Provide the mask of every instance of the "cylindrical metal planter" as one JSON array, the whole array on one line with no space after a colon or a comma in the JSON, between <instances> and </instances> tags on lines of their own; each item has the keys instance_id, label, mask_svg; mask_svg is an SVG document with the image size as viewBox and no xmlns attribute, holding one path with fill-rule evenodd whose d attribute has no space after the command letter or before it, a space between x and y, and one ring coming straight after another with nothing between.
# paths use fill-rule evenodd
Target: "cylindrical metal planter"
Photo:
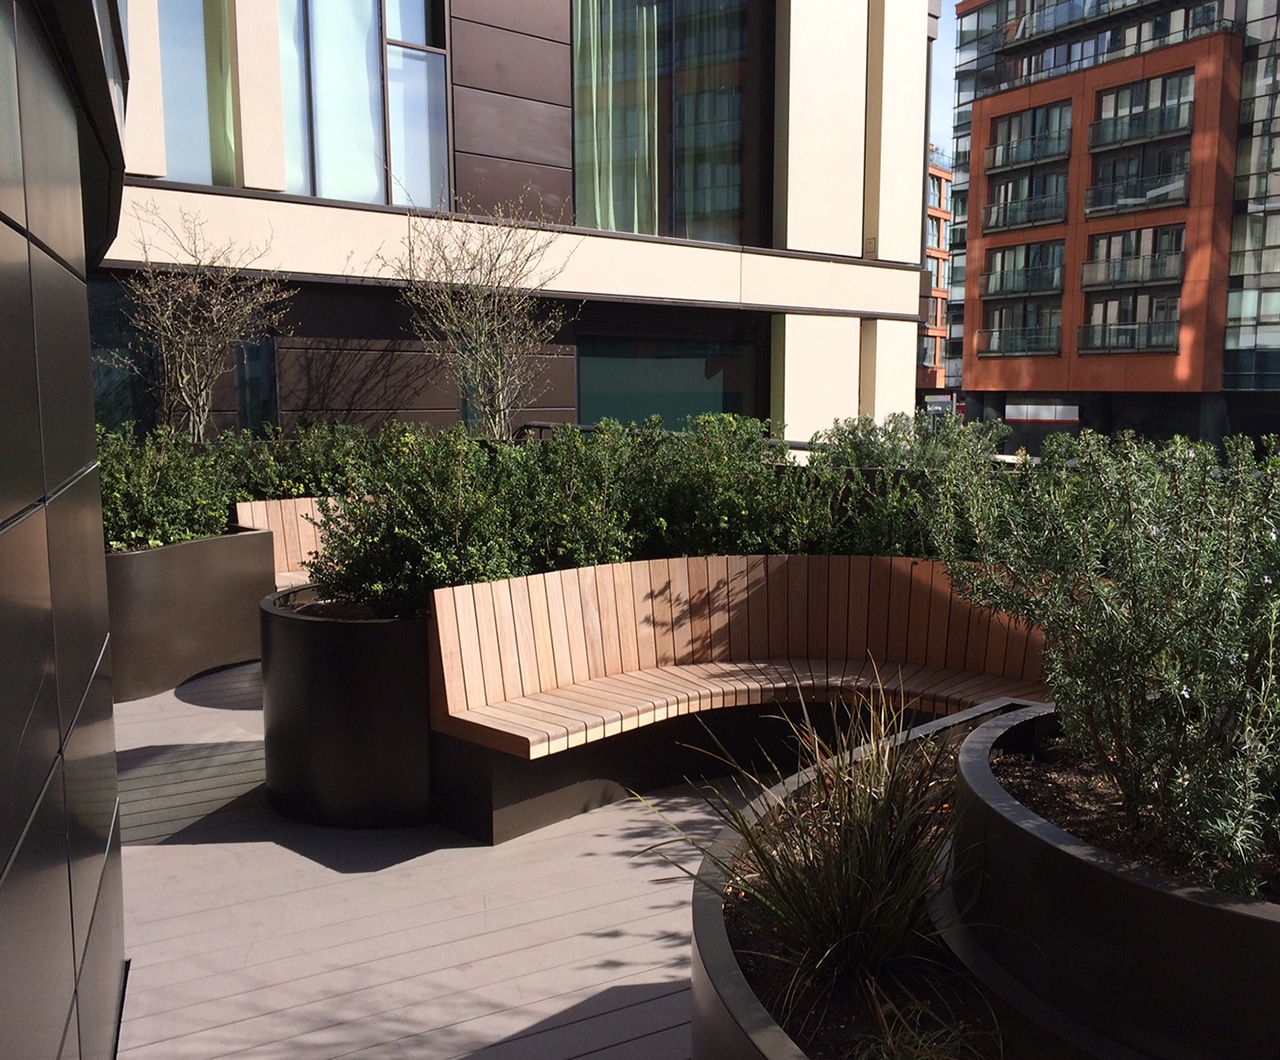
<instances>
[{"instance_id":1,"label":"cylindrical metal planter","mask_svg":"<svg viewBox=\"0 0 1280 1060\"><path fill-rule=\"evenodd\" d=\"M260 604L263 670L266 783L269 802L282 813L314 823L340 827L393 827L426 823L430 811L428 651L426 619L354 620L300 615L279 605L305 600L312 590L305 588L267 596Z\"/></svg>"}]
</instances>

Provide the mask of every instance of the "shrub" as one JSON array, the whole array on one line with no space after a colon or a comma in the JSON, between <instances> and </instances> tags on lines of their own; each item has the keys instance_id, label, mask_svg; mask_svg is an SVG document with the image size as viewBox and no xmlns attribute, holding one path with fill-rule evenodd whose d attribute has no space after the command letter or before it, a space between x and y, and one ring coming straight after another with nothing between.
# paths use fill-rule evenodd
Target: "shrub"
<instances>
[{"instance_id":1,"label":"shrub","mask_svg":"<svg viewBox=\"0 0 1280 1060\"><path fill-rule=\"evenodd\" d=\"M968 596L1044 628L1046 674L1068 742L1113 781L1121 794L1127 826L1141 843L1171 843L1223 885L1249 893L1257 883L1257 860L1275 835L1277 766L1280 761L1280 693L1275 684L1276 636L1280 615L1278 525L1280 521L1280 470L1256 459L1248 439L1228 440L1223 460L1215 448L1178 439L1166 444L1085 434L1077 440L1061 435L1047 442L1039 466L1023 459L1012 475L970 459L958 459L949 474L939 523L954 583Z\"/></svg>"},{"instance_id":2,"label":"shrub","mask_svg":"<svg viewBox=\"0 0 1280 1060\"><path fill-rule=\"evenodd\" d=\"M250 500L301 497L346 496L370 459L372 441L362 428L342 423L313 423L299 428L292 438L277 428L267 428L261 437L246 431L228 431L219 436L214 443L222 460L227 462L236 484L236 500Z\"/></svg>"},{"instance_id":3,"label":"shrub","mask_svg":"<svg viewBox=\"0 0 1280 1060\"><path fill-rule=\"evenodd\" d=\"M528 560L522 565L538 572L630 560L636 535L632 527L631 498L625 487L628 464L633 458L634 436L614 422L605 421L590 433L567 426L556 429L548 439L518 447L515 454L519 474L511 500L513 521L521 525L520 539Z\"/></svg>"},{"instance_id":4,"label":"shrub","mask_svg":"<svg viewBox=\"0 0 1280 1060\"><path fill-rule=\"evenodd\" d=\"M799 775L783 783L776 765L762 775L725 757L734 775L727 787L710 787L703 793L715 815L742 838L730 852L682 833L724 876L727 916L749 923L753 964L762 964L760 980L774 980L760 999L799 1043L818 1030L811 1022L838 993L861 1012L862 1036L891 1038L902 1051L886 1055L950 1056L967 1054L972 1031L952 1020L938 959L939 936L928 912L950 836L948 806L953 780L953 751L942 742L902 737L905 709L879 688L849 709L833 706L830 726L816 724L807 711L799 722L787 720L799 750ZM908 1047L911 1041L931 1044L919 1052ZM770 976L763 970L771 964L779 974Z\"/></svg>"},{"instance_id":5,"label":"shrub","mask_svg":"<svg viewBox=\"0 0 1280 1060\"><path fill-rule=\"evenodd\" d=\"M149 548L225 533L234 490L230 469L217 451L169 428L158 428L136 443L129 424L120 433L98 429L97 440L101 479L104 541L108 551L127 551Z\"/></svg>"},{"instance_id":6,"label":"shrub","mask_svg":"<svg viewBox=\"0 0 1280 1060\"><path fill-rule=\"evenodd\" d=\"M378 434L369 461L346 497L323 503L320 527L325 546L307 566L323 597L366 604L383 617L409 617L425 613L431 590L439 586L500 579L524 572L511 524L510 486L518 457L510 447L484 447L459 427L435 434L414 425L390 421Z\"/></svg>"}]
</instances>

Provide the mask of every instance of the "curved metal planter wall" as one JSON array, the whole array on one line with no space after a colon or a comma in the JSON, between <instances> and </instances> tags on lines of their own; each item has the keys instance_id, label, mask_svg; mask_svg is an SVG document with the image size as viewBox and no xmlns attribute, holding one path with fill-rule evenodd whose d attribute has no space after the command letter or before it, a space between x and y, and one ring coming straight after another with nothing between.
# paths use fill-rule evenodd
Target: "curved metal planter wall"
<instances>
[{"instance_id":1,"label":"curved metal planter wall","mask_svg":"<svg viewBox=\"0 0 1280 1060\"><path fill-rule=\"evenodd\" d=\"M206 538L133 553L108 553L106 560L113 688L116 701L126 701L160 693L203 671L260 657L257 602L274 588L274 564L271 531L244 530L213 538Z\"/></svg>"},{"instance_id":2,"label":"curved metal planter wall","mask_svg":"<svg viewBox=\"0 0 1280 1060\"><path fill-rule=\"evenodd\" d=\"M975 974L1023 1015L1086 1055L1229 1059L1273 1055L1280 1036L1280 1007L1275 1000L1275 983L1280 980L1280 906L1186 885L1082 842L1023 807L996 781L988 762L993 747L1030 747L1051 708L1019 710L983 725L965 741L959 756L955 888L962 928L944 935Z\"/></svg>"},{"instance_id":3,"label":"curved metal planter wall","mask_svg":"<svg viewBox=\"0 0 1280 1060\"><path fill-rule=\"evenodd\" d=\"M314 823L340 827L392 827L427 823L430 807L430 733L426 619L348 620L299 615L278 605L306 598L310 588L269 595L260 604L264 706L266 784L269 801L282 813Z\"/></svg>"}]
</instances>

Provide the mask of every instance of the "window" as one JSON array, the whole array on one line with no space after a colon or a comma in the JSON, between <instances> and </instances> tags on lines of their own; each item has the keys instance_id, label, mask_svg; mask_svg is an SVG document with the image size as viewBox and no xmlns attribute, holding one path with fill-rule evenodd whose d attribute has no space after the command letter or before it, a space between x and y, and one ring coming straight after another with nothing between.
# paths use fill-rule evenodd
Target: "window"
<instances>
[{"instance_id":1,"label":"window","mask_svg":"<svg viewBox=\"0 0 1280 1060\"><path fill-rule=\"evenodd\" d=\"M763 75L763 33L746 0L573 0L574 159L574 198L578 225L602 230L667 235L725 243L758 243L769 229L763 198L769 166L762 152L763 86L772 82Z\"/></svg>"},{"instance_id":2,"label":"window","mask_svg":"<svg viewBox=\"0 0 1280 1060\"><path fill-rule=\"evenodd\" d=\"M710 412L758 415L756 346L747 343L686 340L660 340L578 337L580 423L595 423L606 417L626 423L641 422L655 414L661 415L667 428L680 429L688 417Z\"/></svg>"},{"instance_id":3,"label":"window","mask_svg":"<svg viewBox=\"0 0 1280 1060\"><path fill-rule=\"evenodd\" d=\"M942 248L942 223L940 219L935 217L929 217L926 219L927 225L927 246L933 248Z\"/></svg>"},{"instance_id":4,"label":"window","mask_svg":"<svg viewBox=\"0 0 1280 1060\"><path fill-rule=\"evenodd\" d=\"M443 9L439 0L279 0L287 185L290 192L346 201L402 204L431 209L448 207L447 128Z\"/></svg>"},{"instance_id":5,"label":"window","mask_svg":"<svg viewBox=\"0 0 1280 1060\"><path fill-rule=\"evenodd\" d=\"M230 55L225 0L166 0L158 5L163 115L167 178L189 183L231 186L236 183L234 128L230 90Z\"/></svg>"}]
</instances>

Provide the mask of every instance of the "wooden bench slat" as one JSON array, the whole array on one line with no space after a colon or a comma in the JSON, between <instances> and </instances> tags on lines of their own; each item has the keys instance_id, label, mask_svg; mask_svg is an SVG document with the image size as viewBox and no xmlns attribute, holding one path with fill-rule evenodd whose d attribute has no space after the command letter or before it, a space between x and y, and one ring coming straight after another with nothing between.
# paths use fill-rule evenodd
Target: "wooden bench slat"
<instances>
[{"instance_id":1,"label":"wooden bench slat","mask_svg":"<svg viewBox=\"0 0 1280 1060\"><path fill-rule=\"evenodd\" d=\"M710 661L713 655L713 638L709 563L707 557L690 557L687 561L691 652L690 663L704 663Z\"/></svg>"},{"instance_id":2,"label":"wooden bench slat","mask_svg":"<svg viewBox=\"0 0 1280 1060\"><path fill-rule=\"evenodd\" d=\"M689 561L685 556L668 560L668 571L671 589L670 594L672 621L673 660L676 665L686 665L693 662L693 618L689 574Z\"/></svg>"},{"instance_id":3,"label":"wooden bench slat","mask_svg":"<svg viewBox=\"0 0 1280 1060\"><path fill-rule=\"evenodd\" d=\"M552 633L554 625L551 618L544 574L529 575L525 580L528 588L534 644L534 656L538 677L538 690L555 687L557 683L557 667Z\"/></svg>"},{"instance_id":4,"label":"wooden bench slat","mask_svg":"<svg viewBox=\"0 0 1280 1060\"><path fill-rule=\"evenodd\" d=\"M791 658L803 658L809 656L809 558L805 556L787 556L782 558L786 573L787 593L787 656Z\"/></svg>"},{"instance_id":5,"label":"wooden bench slat","mask_svg":"<svg viewBox=\"0 0 1280 1060\"><path fill-rule=\"evenodd\" d=\"M656 665L660 667L675 664L675 642L673 626L672 591L669 562L665 559L649 561L650 606L652 606Z\"/></svg>"},{"instance_id":6,"label":"wooden bench slat","mask_svg":"<svg viewBox=\"0 0 1280 1060\"><path fill-rule=\"evenodd\" d=\"M569 627L566 615L564 581L560 572L550 572L542 576L547 602L555 675L554 687L571 684L575 679L571 655ZM550 687L544 683L543 689Z\"/></svg>"},{"instance_id":7,"label":"wooden bench slat","mask_svg":"<svg viewBox=\"0 0 1280 1060\"><path fill-rule=\"evenodd\" d=\"M933 565L926 561L913 561L910 570L910 597L904 660L913 663L926 663L931 623L937 620L937 616L931 615Z\"/></svg>"},{"instance_id":8,"label":"wooden bench slat","mask_svg":"<svg viewBox=\"0 0 1280 1060\"><path fill-rule=\"evenodd\" d=\"M587 672L587 679L602 677L607 673L603 639L603 623L601 617L596 572L594 566L577 570L579 596Z\"/></svg>"},{"instance_id":9,"label":"wooden bench slat","mask_svg":"<svg viewBox=\"0 0 1280 1060\"><path fill-rule=\"evenodd\" d=\"M726 557L708 557L707 562L708 594L708 604L710 615L710 655L706 661L723 661L731 658L729 602L729 565Z\"/></svg>"},{"instance_id":10,"label":"wooden bench slat","mask_svg":"<svg viewBox=\"0 0 1280 1060\"><path fill-rule=\"evenodd\" d=\"M790 655L788 629L788 607L789 589L787 579L787 556L767 556L765 562L767 603L768 659L783 659ZM753 603L753 615L756 610Z\"/></svg>"},{"instance_id":11,"label":"wooden bench slat","mask_svg":"<svg viewBox=\"0 0 1280 1060\"><path fill-rule=\"evenodd\" d=\"M808 576L807 593L808 612L806 621L807 629L804 654L811 658L825 658L828 646L828 632L827 619L830 608L829 600L830 584L830 558L826 556L808 557L807 570Z\"/></svg>"},{"instance_id":12,"label":"wooden bench slat","mask_svg":"<svg viewBox=\"0 0 1280 1060\"><path fill-rule=\"evenodd\" d=\"M609 567L614 587L620 659L619 672L627 672L640 668L637 634L635 602L632 580L632 563L623 563Z\"/></svg>"},{"instance_id":13,"label":"wooden bench slat","mask_svg":"<svg viewBox=\"0 0 1280 1060\"><path fill-rule=\"evenodd\" d=\"M747 561L747 572L746 593L742 609L746 617L748 629L748 654L743 659L757 660L770 658L770 619L766 564L764 556L748 556Z\"/></svg>"},{"instance_id":14,"label":"wooden bench slat","mask_svg":"<svg viewBox=\"0 0 1280 1060\"><path fill-rule=\"evenodd\" d=\"M630 570L633 588L634 611L637 633L638 657L638 666L640 670L650 669L657 665L657 640L653 601L653 590L651 584L651 571L649 563L644 561L638 561L630 564Z\"/></svg>"},{"instance_id":15,"label":"wooden bench slat","mask_svg":"<svg viewBox=\"0 0 1280 1060\"><path fill-rule=\"evenodd\" d=\"M508 697L505 684L498 635L494 596L494 583L475 583L473 590L485 700L486 704L497 703ZM512 689L517 695L519 690Z\"/></svg>"},{"instance_id":16,"label":"wooden bench slat","mask_svg":"<svg viewBox=\"0 0 1280 1060\"><path fill-rule=\"evenodd\" d=\"M987 668L988 643L991 615L989 609L978 607L970 607L966 660L964 668L978 672L985 672Z\"/></svg>"},{"instance_id":17,"label":"wooden bench slat","mask_svg":"<svg viewBox=\"0 0 1280 1060\"><path fill-rule=\"evenodd\" d=\"M748 660L751 656L751 647L749 617L749 584L750 574L748 557L733 556L726 558L727 583L726 587L729 642L729 653L727 658L736 661Z\"/></svg>"},{"instance_id":18,"label":"wooden bench slat","mask_svg":"<svg viewBox=\"0 0 1280 1060\"><path fill-rule=\"evenodd\" d=\"M865 661L870 647L869 634L869 618L872 601L871 580L871 558L863 556L849 557L848 635L845 655L846 659L859 663Z\"/></svg>"},{"instance_id":19,"label":"wooden bench slat","mask_svg":"<svg viewBox=\"0 0 1280 1060\"><path fill-rule=\"evenodd\" d=\"M539 691L543 688L538 666L538 652L532 605L530 580L527 576L511 580L511 595L514 635L520 678L520 686L526 695Z\"/></svg>"},{"instance_id":20,"label":"wooden bench slat","mask_svg":"<svg viewBox=\"0 0 1280 1060\"><path fill-rule=\"evenodd\" d=\"M604 662L604 675L616 674L622 670L621 653L621 643L617 600L616 583L613 576L613 568L607 565L602 565L594 568Z\"/></svg>"},{"instance_id":21,"label":"wooden bench slat","mask_svg":"<svg viewBox=\"0 0 1280 1060\"><path fill-rule=\"evenodd\" d=\"M457 704L464 708L467 702L463 674L463 666L453 588L442 588L433 593L433 621L437 632L436 643L440 659L439 676L439 686L443 691L445 699L439 703L431 702L432 722L449 713L449 705Z\"/></svg>"},{"instance_id":22,"label":"wooden bench slat","mask_svg":"<svg viewBox=\"0 0 1280 1060\"><path fill-rule=\"evenodd\" d=\"M317 498L300 498L297 503L301 562L309 561L319 550L320 546L318 524L320 520L318 508Z\"/></svg>"},{"instance_id":23,"label":"wooden bench slat","mask_svg":"<svg viewBox=\"0 0 1280 1060\"><path fill-rule=\"evenodd\" d=\"M587 632L584 621L583 606L578 569L568 569L547 575L549 580L559 578L562 585L562 595L567 626L568 644L573 682L587 681L592 676L588 662L587 641Z\"/></svg>"},{"instance_id":24,"label":"wooden bench slat","mask_svg":"<svg viewBox=\"0 0 1280 1060\"><path fill-rule=\"evenodd\" d=\"M520 665L520 654L518 645L512 593L514 582L524 579L510 579L491 583L498 653L501 677L504 690L504 698L512 699L526 692ZM494 702L492 695L489 702Z\"/></svg>"}]
</instances>

